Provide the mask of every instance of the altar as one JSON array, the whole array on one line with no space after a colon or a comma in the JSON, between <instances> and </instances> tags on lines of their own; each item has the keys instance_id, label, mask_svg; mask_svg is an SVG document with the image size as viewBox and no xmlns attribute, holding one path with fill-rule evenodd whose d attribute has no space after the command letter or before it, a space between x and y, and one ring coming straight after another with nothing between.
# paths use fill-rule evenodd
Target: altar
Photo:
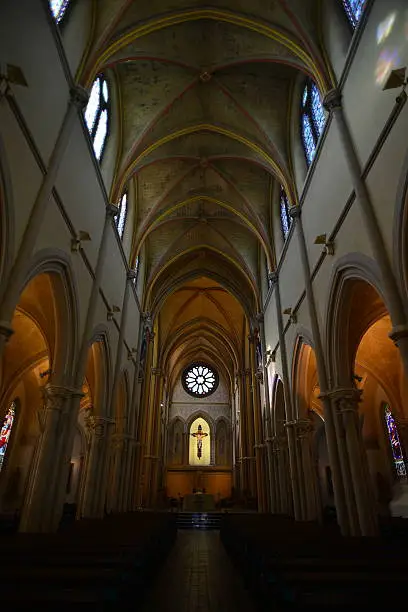
<instances>
[{"instance_id":1,"label":"altar","mask_svg":"<svg viewBox=\"0 0 408 612\"><path fill-rule=\"evenodd\" d=\"M213 495L200 492L193 494L189 494L184 496L183 505L183 511L196 513L214 511L215 509L215 501Z\"/></svg>"}]
</instances>

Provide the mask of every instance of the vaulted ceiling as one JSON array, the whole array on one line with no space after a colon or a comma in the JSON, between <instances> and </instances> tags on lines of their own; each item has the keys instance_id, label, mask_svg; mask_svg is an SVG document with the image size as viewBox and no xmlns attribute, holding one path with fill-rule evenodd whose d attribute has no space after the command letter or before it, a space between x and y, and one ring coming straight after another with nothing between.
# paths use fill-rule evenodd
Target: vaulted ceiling
<instances>
[{"instance_id":1,"label":"vaulted ceiling","mask_svg":"<svg viewBox=\"0 0 408 612\"><path fill-rule=\"evenodd\" d=\"M126 185L134 187L136 203L132 260L143 251L146 265L145 307L150 310L160 309L167 296L176 290L188 293L192 280L205 277L207 290L216 285L222 286L227 300L237 299L248 318L261 309L259 261L266 256L271 270L274 265L271 225L272 192L282 183L292 200L296 202L289 133L289 125L294 86L300 75L311 75L323 93L331 86L330 70L319 42L319 0L214 0L211 7L198 0L183 0L138 2L129 0L98 0L94 5L93 28L88 48L79 72L79 80L89 88L98 72L111 72L117 87L116 103L120 111L120 142L111 197L117 201ZM211 316L215 328L220 324L228 336L227 324Z\"/></svg>"}]
</instances>

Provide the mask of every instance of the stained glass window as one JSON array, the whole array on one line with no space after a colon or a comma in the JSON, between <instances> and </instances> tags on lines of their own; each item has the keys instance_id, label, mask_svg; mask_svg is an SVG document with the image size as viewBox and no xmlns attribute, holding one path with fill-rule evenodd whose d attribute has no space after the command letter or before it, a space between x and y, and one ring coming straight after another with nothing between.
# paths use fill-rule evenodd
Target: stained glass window
<instances>
[{"instance_id":1,"label":"stained glass window","mask_svg":"<svg viewBox=\"0 0 408 612\"><path fill-rule=\"evenodd\" d=\"M392 452L394 462L397 474L400 477L405 477L407 473L402 449L395 420L392 414L388 405L385 405L384 413L387 430Z\"/></svg>"},{"instance_id":2,"label":"stained glass window","mask_svg":"<svg viewBox=\"0 0 408 612\"><path fill-rule=\"evenodd\" d=\"M63 18L66 11L68 7L70 0L49 0L49 3L52 14L57 24L59 24Z\"/></svg>"},{"instance_id":3,"label":"stained glass window","mask_svg":"<svg viewBox=\"0 0 408 612\"><path fill-rule=\"evenodd\" d=\"M122 239L125 227L127 215L127 193L125 192L122 197L120 201L119 208L119 213L116 217L116 221L118 232Z\"/></svg>"},{"instance_id":4,"label":"stained glass window","mask_svg":"<svg viewBox=\"0 0 408 612\"><path fill-rule=\"evenodd\" d=\"M13 400L9 406L8 411L3 422L2 428L0 434L0 472L3 465L6 452L15 418L16 414L16 402Z\"/></svg>"},{"instance_id":5,"label":"stained glass window","mask_svg":"<svg viewBox=\"0 0 408 612\"><path fill-rule=\"evenodd\" d=\"M324 129L326 118L319 90L313 81L309 79L305 86L302 97L301 110L301 129L304 148L308 165L312 162L315 154L317 143Z\"/></svg>"},{"instance_id":6,"label":"stained glass window","mask_svg":"<svg viewBox=\"0 0 408 612\"><path fill-rule=\"evenodd\" d=\"M184 372L182 378L182 382L185 390L191 395L198 397L205 397L214 392L218 384L218 374L210 366L204 363L195 363L187 368Z\"/></svg>"},{"instance_id":7,"label":"stained glass window","mask_svg":"<svg viewBox=\"0 0 408 612\"><path fill-rule=\"evenodd\" d=\"M286 240L290 229L291 223L291 218L289 214L289 202L285 191L282 185L280 191L280 213L281 227L284 240Z\"/></svg>"},{"instance_id":8,"label":"stained glass window","mask_svg":"<svg viewBox=\"0 0 408 612\"><path fill-rule=\"evenodd\" d=\"M109 124L109 91L107 83L103 76L99 74L93 84L86 109L84 114L85 120L93 145L96 158L99 160L101 159L108 132Z\"/></svg>"},{"instance_id":9,"label":"stained glass window","mask_svg":"<svg viewBox=\"0 0 408 612\"><path fill-rule=\"evenodd\" d=\"M366 0L343 0L344 9L349 20L354 30L356 28L361 18L365 8Z\"/></svg>"}]
</instances>

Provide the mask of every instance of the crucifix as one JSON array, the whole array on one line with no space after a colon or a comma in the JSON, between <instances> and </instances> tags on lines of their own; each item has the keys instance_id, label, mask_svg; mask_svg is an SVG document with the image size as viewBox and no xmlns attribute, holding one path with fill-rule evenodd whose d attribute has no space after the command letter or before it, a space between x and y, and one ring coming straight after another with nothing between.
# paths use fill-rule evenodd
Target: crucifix
<instances>
[{"instance_id":1,"label":"crucifix","mask_svg":"<svg viewBox=\"0 0 408 612\"><path fill-rule=\"evenodd\" d=\"M202 456L202 442L205 437L209 435L208 434L202 431L202 426L203 425L199 424L196 432L192 433L191 435L197 439L197 456L200 460Z\"/></svg>"}]
</instances>

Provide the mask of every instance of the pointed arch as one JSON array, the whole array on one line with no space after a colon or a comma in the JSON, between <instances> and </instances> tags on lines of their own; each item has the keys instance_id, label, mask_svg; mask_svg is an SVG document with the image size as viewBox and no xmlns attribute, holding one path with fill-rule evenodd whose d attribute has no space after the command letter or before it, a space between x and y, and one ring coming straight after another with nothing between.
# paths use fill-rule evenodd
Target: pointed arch
<instances>
[{"instance_id":1,"label":"pointed arch","mask_svg":"<svg viewBox=\"0 0 408 612\"><path fill-rule=\"evenodd\" d=\"M21 294L35 278L41 275L48 275L50 282L55 315L55 345L52 352L53 362L52 366L53 374L53 381L59 383L66 382L65 378L72 376L75 365L79 334L79 303L77 285L70 258L65 251L57 249L43 249L35 254L31 260L31 265L27 272L22 289Z\"/></svg>"}]
</instances>

